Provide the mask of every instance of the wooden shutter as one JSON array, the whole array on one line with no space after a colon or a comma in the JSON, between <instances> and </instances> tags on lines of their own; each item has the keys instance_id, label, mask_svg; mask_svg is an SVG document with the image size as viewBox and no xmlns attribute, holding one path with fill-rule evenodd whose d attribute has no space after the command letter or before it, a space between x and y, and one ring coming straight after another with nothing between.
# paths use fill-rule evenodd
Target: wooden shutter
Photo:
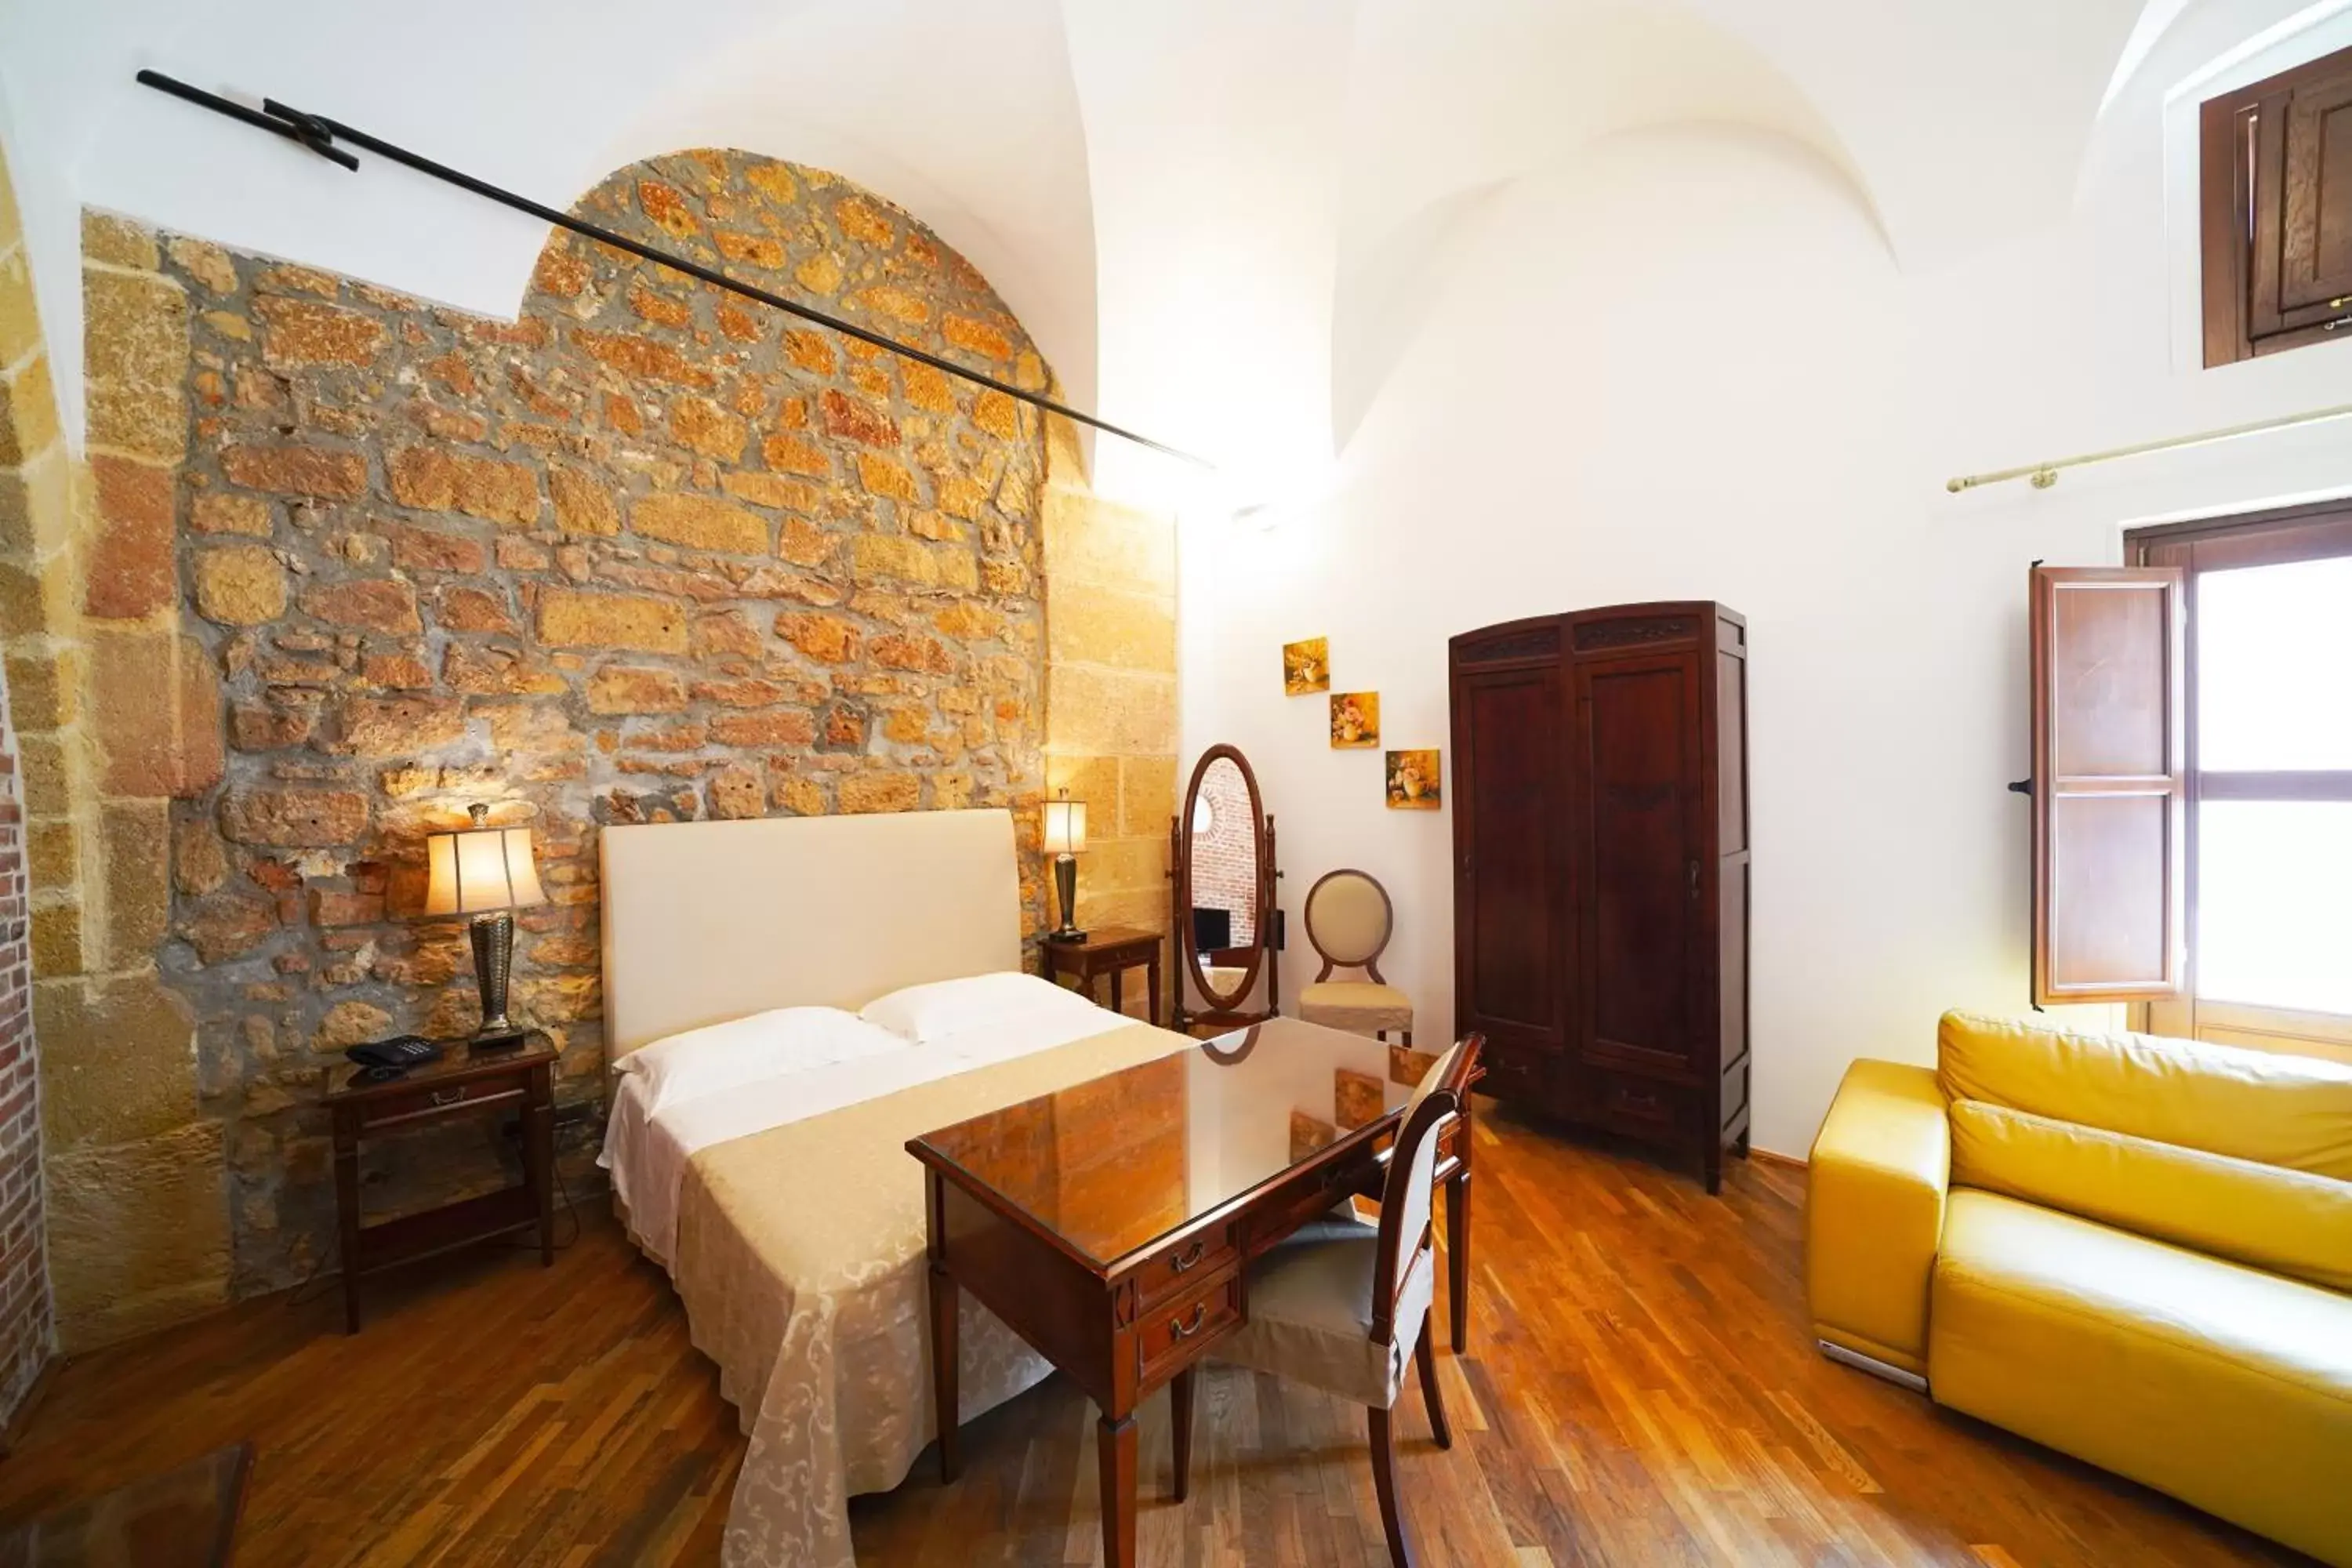
<instances>
[{"instance_id":1,"label":"wooden shutter","mask_svg":"<svg viewBox=\"0 0 2352 1568\"><path fill-rule=\"evenodd\" d=\"M2032 995L2037 1005L2153 1000L2179 994L2184 972L2185 667L2185 578L2177 567L2079 569L2036 567L2032 573L2033 949Z\"/></svg>"},{"instance_id":2,"label":"wooden shutter","mask_svg":"<svg viewBox=\"0 0 2352 1568\"><path fill-rule=\"evenodd\" d=\"M2202 259L2206 364L2216 365L2340 336L2352 327L2352 50L2347 48L2205 102L2201 107Z\"/></svg>"}]
</instances>

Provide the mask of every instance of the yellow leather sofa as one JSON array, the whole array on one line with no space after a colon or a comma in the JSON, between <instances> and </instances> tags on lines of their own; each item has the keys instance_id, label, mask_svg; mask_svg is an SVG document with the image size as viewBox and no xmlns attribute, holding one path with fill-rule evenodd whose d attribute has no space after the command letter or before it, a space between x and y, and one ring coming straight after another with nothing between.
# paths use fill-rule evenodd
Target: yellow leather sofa
<instances>
[{"instance_id":1,"label":"yellow leather sofa","mask_svg":"<svg viewBox=\"0 0 2352 1568\"><path fill-rule=\"evenodd\" d=\"M1811 1153L1807 1277L1813 1328L1823 1352L1918 1388L1945 1404L2119 1473L2343 1568L2352 1568L2352 1065L2147 1036L2084 1034L1953 1013L1941 1019L1936 1068L1859 1059L1850 1068Z\"/></svg>"}]
</instances>

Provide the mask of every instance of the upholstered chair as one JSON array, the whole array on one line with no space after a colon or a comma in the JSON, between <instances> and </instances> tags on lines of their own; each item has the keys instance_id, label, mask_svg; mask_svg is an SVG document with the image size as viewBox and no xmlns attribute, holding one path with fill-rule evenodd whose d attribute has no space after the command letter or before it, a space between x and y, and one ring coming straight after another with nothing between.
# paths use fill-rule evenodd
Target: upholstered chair
<instances>
[{"instance_id":1,"label":"upholstered chair","mask_svg":"<svg viewBox=\"0 0 2352 1568\"><path fill-rule=\"evenodd\" d=\"M1413 1008L1408 994L1384 982L1376 964L1393 933L1393 908L1384 887L1366 871L1342 868L1324 875L1310 889L1304 910L1307 938L1322 963L1317 979L1299 993L1298 1016L1308 1022L1384 1039L1394 1030L1407 1047L1412 1043ZM1330 976L1339 968L1362 969L1366 979L1334 981Z\"/></svg>"},{"instance_id":2,"label":"upholstered chair","mask_svg":"<svg viewBox=\"0 0 2352 1568\"><path fill-rule=\"evenodd\" d=\"M1437 1272L1431 1215L1440 1133L1465 1097L1482 1040L1475 1035L1451 1047L1424 1077L1403 1110L1382 1191L1378 1227L1315 1226L1313 1235L1277 1247L1251 1265L1244 1281L1245 1324L1212 1352L1213 1358L1303 1383L1367 1406L1375 1488L1392 1563L1406 1568L1414 1561L1402 1529L1394 1473L1393 1411L1403 1391L1408 1363L1416 1363L1433 1436L1440 1448L1452 1447L1435 1363L1431 1316ZM1190 1446L1188 1432L1177 1436L1178 1495L1183 1494Z\"/></svg>"}]
</instances>

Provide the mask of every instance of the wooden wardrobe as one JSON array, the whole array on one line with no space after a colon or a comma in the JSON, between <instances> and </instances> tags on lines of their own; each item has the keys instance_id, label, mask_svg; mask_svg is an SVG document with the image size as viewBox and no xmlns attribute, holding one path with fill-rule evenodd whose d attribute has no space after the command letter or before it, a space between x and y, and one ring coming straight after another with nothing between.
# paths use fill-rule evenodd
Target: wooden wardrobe
<instances>
[{"instance_id":1,"label":"wooden wardrobe","mask_svg":"<svg viewBox=\"0 0 2352 1568\"><path fill-rule=\"evenodd\" d=\"M1748 1006L1749 873L1744 617L1716 603L1626 605L1507 623L1451 639L1457 1031L1485 1034L1486 1091L1560 1119L1648 1142L1702 1169L1709 1193L1718 1190L1723 1149L1746 1153L1749 1114Z\"/></svg>"}]
</instances>

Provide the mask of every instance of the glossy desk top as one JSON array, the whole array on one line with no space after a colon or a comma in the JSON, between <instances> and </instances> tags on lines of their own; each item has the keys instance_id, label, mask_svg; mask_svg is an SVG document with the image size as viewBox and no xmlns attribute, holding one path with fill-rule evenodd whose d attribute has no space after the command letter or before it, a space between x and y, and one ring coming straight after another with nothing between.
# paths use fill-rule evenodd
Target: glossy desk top
<instances>
[{"instance_id":1,"label":"glossy desk top","mask_svg":"<svg viewBox=\"0 0 2352 1568\"><path fill-rule=\"evenodd\" d=\"M1434 1057L1291 1018L1276 1018L1154 1060L926 1134L908 1144L919 1156L951 1167L1105 1269L1358 1131L1370 1138L1403 1105Z\"/></svg>"}]
</instances>

